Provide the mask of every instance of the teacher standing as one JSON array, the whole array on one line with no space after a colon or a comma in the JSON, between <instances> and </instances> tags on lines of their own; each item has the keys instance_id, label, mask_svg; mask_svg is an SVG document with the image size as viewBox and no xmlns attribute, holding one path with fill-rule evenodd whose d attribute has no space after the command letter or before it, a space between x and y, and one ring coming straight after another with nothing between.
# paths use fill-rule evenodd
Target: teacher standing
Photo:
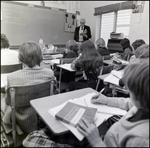
<instances>
[{"instance_id":1,"label":"teacher standing","mask_svg":"<svg viewBox=\"0 0 150 148\"><path fill-rule=\"evenodd\" d=\"M83 17L80 21L80 26L78 27L76 27L74 36L74 40L77 42L81 42L81 43L91 38L92 36L91 37L91 32L90 27L85 25L86 22L84 18Z\"/></svg>"}]
</instances>

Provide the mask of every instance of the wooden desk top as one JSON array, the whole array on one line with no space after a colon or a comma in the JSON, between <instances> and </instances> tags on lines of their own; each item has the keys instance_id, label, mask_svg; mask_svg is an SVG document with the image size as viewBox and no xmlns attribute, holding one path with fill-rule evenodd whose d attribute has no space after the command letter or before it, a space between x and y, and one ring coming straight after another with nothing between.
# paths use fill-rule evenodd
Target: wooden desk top
<instances>
[{"instance_id":1,"label":"wooden desk top","mask_svg":"<svg viewBox=\"0 0 150 148\"><path fill-rule=\"evenodd\" d=\"M114 65L113 60L104 60L103 63L106 64L110 65Z\"/></svg>"},{"instance_id":2,"label":"wooden desk top","mask_svg":"<svg viewBox=\"0 0 150 148\"><path fill-rule=\"evenodd\" d=\"M109 73L107 74L106 74L98 76L99 79L103 80L108 76L111 74Z\"/></svg>"},{"instance_id":3,"label":"wooden desk top","mask_svg":"<svg viewBox=\"0 0 150 148\"><path fill-rule=\"evenodd\" d=\"M86 89L82 89L65 93L63 93L56 95L46 97L38 99L37 99L30 101L30 102L32 106L36 111L42 119L47 125L53 133L53 134L58 135L68 132L69 130L63 125L58 121L50 114L49 115L48 110L59 105L60 105L66 101L70 99L79 98L83 96L89 94L87 93L98 92L90 88L84 88Z\"/></svg>"}]
</instances>

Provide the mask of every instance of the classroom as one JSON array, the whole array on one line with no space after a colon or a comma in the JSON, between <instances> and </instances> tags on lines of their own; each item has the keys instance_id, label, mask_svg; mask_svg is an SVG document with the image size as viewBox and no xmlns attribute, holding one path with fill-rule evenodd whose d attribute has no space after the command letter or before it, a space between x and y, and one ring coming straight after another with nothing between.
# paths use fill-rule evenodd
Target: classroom
<instances>
[{"instance_id":1,"label":"classroom","mask_svg":"<svg viewBox=\"0 0 150 148\"><path fill-rule=\"evenodd\" d=\"M1 147L149 147L149 1L1 1Z\"/></svg>"}]
</instances>

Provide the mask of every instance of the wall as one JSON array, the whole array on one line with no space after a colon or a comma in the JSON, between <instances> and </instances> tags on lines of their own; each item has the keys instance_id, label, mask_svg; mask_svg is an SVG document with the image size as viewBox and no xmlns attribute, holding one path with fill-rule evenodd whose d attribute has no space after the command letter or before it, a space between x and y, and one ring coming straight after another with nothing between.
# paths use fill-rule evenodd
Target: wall
<instances>
[{"instance_id":1,"label":"wall","mask_svg":"<svg viewBox=\"0 0 150 148\"><path fill-rule=\"evenodd\" d=\"M91 39L94 43L97 38L98 40L99 34L99 28L100 24L99 19L100 16L94 16L94 9L95 7L99 7L116 3L125 2L123 1L80 1L80 18L84 17L86 20L86 24L90 26L91 27L92 37ZM145 42L149 44L149 1L145 1L145 3L144 12L139 15L140 14L132 14L131 17L130 27L129 34L129 38L131 41L131 43L137 39L141 38L145 40ZM139 17L141 17L140 19L139 21Z\"/></svg>"},{"instance_id":2,"label":"wall","mask_svg":"<svg viewBox=\"0 0 150 148\"><path fill-rule=\"evenodd\" d=\"M135 14L135 13L131 15L131 20L129 34L129 38L131 42L131 43L135 41L137 39L143 39L148 45L149 43L149 1L145 1L145 4L143 13L139 13Z\"/></svg>"},{"instance_id":3,"label":"wall","mask_svg":"<svg viewBox=\"0 0 150 148\"><path fill-rule=\"evenodd\" d=\"M86 19L86 23L89 27L90 26L92 34L92 36L91 41L95 42L95 41L99 36L99 19L97 19L101 16L94 16L94 9L95 7L99 7L112 4L116 3L125 2L123 1L80 1L80 18L84 18Z\"/></svg>"}]
</instances>

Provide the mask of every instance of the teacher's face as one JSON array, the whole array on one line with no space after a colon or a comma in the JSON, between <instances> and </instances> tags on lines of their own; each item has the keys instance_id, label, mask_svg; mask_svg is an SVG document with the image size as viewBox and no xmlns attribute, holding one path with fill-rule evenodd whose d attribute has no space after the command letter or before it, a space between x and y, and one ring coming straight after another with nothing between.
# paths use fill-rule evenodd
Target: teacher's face
<instances>
[{"instance_id":1,"label":"teacher's face","mask_svg":"<svg viewBox=\"0 0 150 148\"><path fill-rule=\"evenodd\" d=\"M83 19L80 20L80 25L83 26L85 25L85 20Z\"/></svg>"}]
</instances>

